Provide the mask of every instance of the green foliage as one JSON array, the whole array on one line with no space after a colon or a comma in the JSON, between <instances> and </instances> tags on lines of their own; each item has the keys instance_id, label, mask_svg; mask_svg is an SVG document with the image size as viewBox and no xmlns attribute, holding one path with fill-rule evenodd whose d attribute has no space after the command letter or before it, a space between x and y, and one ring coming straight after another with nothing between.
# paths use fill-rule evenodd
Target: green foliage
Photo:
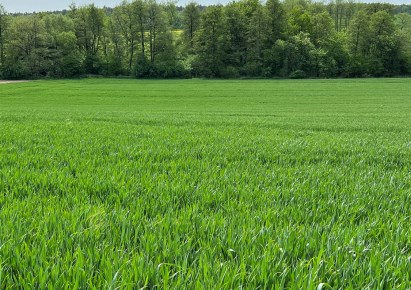
<instances>
[{"instance_id":1,"label":"green foliage","mask_svg":"<svg viewBox=\"0 0 411 290\"><path fill-rule=\"evenodd\" d=\"M411 38L407 36L411 34L411 14L400 14L396 16L395 23L398 29L397 34L397 40L399 44L400 50L399 55L400 53L400 71L404 74L411 69L411 62L408 61L411 59Z\"/></svg>"},{"instance_id":2,"label":"green foliage","mask_svg":"<svg viewBox=\"0 0 411 290\"><path fill-rule=\"evenodd\" d=\"M195 36L200 26L200 10L198 4L191 2L185 8L183 12L183 24L184 34L183 34L187 51L189 52L187 53L193 54L194 52L194 45L195 47L194 40Z\"/></svg>"},{"instance_id":3,"label":"green foliage","mask_svg":"<svg viewBox=\"0 0 411 290\"><path fill-rule=\"evenodd\" d=\"M8 30L8 38L9 42L6 49L6 53L5 64L3 68L3 75L7 78L37 78L41 76L47 76L51 66L50 58L49 57L51 53L48 49L48 40L45 31L45 23L40 17L36 15L30 16L20 16L13 19Z\"/></svg>"},{"instance_id":4,"label":"green foliage","mask_svg":"<svg viewBox=\"0 0 411 290\"><path fill-rule=\"evenodd\" d=\"M125 0L112 9L99 8L94 5L80 6L71 5L68 13L45 13L22 15L9 15L0 5L0 78L58 78L75 77L81 75L126 76L142 78L204 77L215 78L262 77L287 77L291 74L313 78L411 75L411 70L411 22L405 6L376 3L357 3L352 0L333 0L327 4L305 0L269 0L263 3L256 0L239 0L226 5L203 7L193 2L182 8L172 1L161 3L154 0Z\"/></svg>"},{"instance_id":5,"label":"green foliage","mask_svg":"<svg viewBox=\"0 0 411 290\"><path fill-rule=\"evenodd\" d=\"M231 67L230 71L233 72L229 74L233 76L238 75L238 70L242 68L245 64L247 60L247 42L248 38L247 33L247 19L245 13L240 4L233 3L226 6L224 10L225 14L224 17L225 21L224 26L225 31L224 34L224 40L222 40L224 46L225 56L225 61L226 66ZM225 74L223 72L223 77Z\"/></svg>"},{"instance_id":6,"label":"green foliage","mask_svg":"<svg viewBox=\"0 0 411 290\"><path fill-rule=\"evenodd\" d=\"M265 6L267 10L268 20L267 24L268 28L268 33L267 37L268 43L272 44L279 39L281 39L285 36L285 32L287 27L287 15L282 3L278 0L268 0Z\"/></svg>"},{"instance_id":7,"label":"green foliage","mask_svg":"<svg viewBox=\"0 0 411 290\"><path fill-rule=\"evenodd\" d=\"M409 225L411 212L411 138L410 99L411 83L409 79L348 80L218 81L190 80L157 81L99 79L43 81L0 85L0 289L154 289L406 289L410 288L411 229Z\"/></svg>"},{"instance_id":8,"label":"green foliage","mask_svg":"<svg viewBox=\"0 0 411 290\"><path fill-rule=\"evenodd\" d=\"M198 33L197 46L196 50L197 52L197 65L201 74L207 77L222 77L222 71L226 57L224 49L224 29L223 6L210 6L203 12L201 20L201 26Z\"/></svg>"},{"instance_id":9,"label":"green foliage","mask_svg":"<svg viewBox=\"0 0 411 290\"><path fill-rule=\"evenodd\" d=\"M259 5L252 5L252 10L248 12L246 11L246 15L250 15L249 25L247 29L247 61L244 68L248 76L256 77L259 76L264 76L267 67L268 67L273 63L266 64L267 60L266 53L266 35L268 35L268 28L266 24L268 21L268 11L263 6Z\"/></svg>"},{"instance_id":10,"label":"green foliage","mask_svg":"<svg viewBox=\"0 0 411 290\"><path fill-rule=\"evenodd\" d=\"M4 65L5 65L5 52L6 34L9 24L9 19L3 6L0 3L0 78L2 77Z\"/></svg>"}]
</instances>

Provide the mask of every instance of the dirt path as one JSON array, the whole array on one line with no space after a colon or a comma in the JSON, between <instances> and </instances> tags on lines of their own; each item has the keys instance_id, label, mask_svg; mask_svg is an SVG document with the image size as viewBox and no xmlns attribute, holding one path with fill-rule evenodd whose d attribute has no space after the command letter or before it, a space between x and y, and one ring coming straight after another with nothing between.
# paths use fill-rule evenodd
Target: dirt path
<instances>
[{"instance_id":1,"label":"dirt path","mask_svg":"<svg viewBox=\"0 0 411 290\"><path fill-rule=\"evenodd\" d=\"M28 82L25 80L12 81L6 80L0 80L0 85L3 84L17 83Z\"/></svg>"}]
</instances>

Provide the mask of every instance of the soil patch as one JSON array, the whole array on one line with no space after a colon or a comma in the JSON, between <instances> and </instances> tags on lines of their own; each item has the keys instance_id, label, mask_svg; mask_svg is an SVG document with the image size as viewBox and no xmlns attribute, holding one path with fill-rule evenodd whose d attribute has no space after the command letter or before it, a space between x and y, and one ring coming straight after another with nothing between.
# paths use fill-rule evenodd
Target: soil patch
<instances>
[{"instance_id":1,"label":"soil patch","mask_svg":"<svg viewBox=\"0 0 411 290\"><path fill-rule=\"evenodd\" d=\"M3 84L18 83L27 82L29 81L23 80L14 81L4 80L0 80L0 85Z\"/></svg>"}]
</instances>

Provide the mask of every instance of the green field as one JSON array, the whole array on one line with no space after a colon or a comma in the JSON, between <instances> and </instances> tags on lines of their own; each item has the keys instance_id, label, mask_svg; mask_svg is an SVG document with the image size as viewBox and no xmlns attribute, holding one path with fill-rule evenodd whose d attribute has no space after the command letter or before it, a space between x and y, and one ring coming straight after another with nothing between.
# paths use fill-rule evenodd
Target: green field
<instances>
[{"instance_id":1,"label":"green field","mask_svg":"<svg viewBox=\"0 0 411 290\"><path fill-rule=\"evenodd\" d=\"M157 81L92 79L61 81L40 81L0 85L0 289L373 289L411 289L411 79L343 80L260 80L226 81L189 80Z\"/></svg>"}]
</instances>

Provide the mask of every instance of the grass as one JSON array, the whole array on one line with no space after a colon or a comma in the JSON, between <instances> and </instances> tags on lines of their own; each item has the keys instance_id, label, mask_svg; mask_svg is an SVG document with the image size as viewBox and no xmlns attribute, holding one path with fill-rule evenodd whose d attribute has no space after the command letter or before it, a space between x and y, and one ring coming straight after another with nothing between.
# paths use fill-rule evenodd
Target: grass
<instances>
[{"instance_id":1,"label":"grass","mask_svg":"<svg viewBox=\"0 0 411 290\"><path fill-rule=\"evenodd\" d=\"M0 93L0 289L7 289L282 289L411 289L411 79L352 80L228 81L185 80L171 81L101 80L44 81L1 85Z\"/></svg>"}]
</instances>

